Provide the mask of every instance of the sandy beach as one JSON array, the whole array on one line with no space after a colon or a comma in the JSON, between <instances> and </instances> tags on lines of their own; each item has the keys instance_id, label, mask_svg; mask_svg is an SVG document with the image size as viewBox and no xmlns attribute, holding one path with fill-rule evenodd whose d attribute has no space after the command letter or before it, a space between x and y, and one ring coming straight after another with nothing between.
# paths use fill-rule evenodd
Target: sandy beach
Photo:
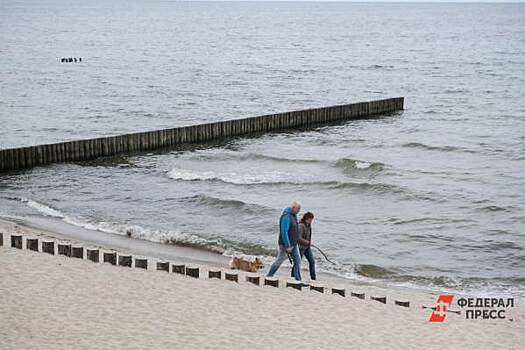
<instances>
[{"instance_id":1,"label":"sandy beach","mask_svg":"<svg viewBox=\"0 0 525 350\"><path fill-rule=\"evenodd\" d=\"M421 304L433 305L436 295L414 291L386 289L371 286L345 287L366 293L366 300L305 290L256 286L245 282L242 274L238 283L223 280L197 279L172 273L115 266L61 256L10 247L10 234L21 234L28 237L53 237L51 233L3 221L0 225L4 243L0 250L0 316L0 349L69 349L73 348L182 349L268 349L292 347L311 349L443 349L475 348L482 349L518 349L524 340L523 308L518 305L508 312L506 320L467 320L455 314L448 314L445 323L433 324L428 322L430 310L422 309ZM369 300L368 295L388 295L387 305ZM406 308L393 305L392 299L411 300L411 308Z\"/></svg>"}]
</instances>

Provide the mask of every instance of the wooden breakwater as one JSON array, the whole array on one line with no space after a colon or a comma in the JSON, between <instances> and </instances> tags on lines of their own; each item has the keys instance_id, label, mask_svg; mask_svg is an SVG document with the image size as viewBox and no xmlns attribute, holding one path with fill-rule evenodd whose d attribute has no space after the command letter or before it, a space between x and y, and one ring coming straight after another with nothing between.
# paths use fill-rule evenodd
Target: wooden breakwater
<instances>
[{"instance_id":1,"label":"wooden breakwater","mask_svg":"<svg viewBox=\"0 0 525 350\"><path fill-rule=\"evenodd\" d=\"M31 168L36 166L61 162L90 160L98 157L111 156L124 153L165 148L186 144L205 142L225 138L289 129L313 127L331 123L363 118L380 114L403 110L404 97L393 98L325 107L267 115L242 119L230 120L189 126L89 139L0 150L0 172L5 171Z\"/></svg>"}]
</instances>

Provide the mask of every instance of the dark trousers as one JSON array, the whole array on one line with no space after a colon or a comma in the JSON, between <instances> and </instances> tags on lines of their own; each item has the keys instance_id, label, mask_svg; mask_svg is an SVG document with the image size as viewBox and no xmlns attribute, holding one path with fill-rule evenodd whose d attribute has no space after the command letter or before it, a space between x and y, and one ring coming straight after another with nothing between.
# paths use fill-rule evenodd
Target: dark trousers
<instances>
[{"instance_id":1,"label":"dark trousers","mask_svg":"<svg viewBox=\"0 0 525 350\"><path fill-rule=\"evenodd\" d=\"M316 280L315 261L315 259L311 248L309 245L308 247L300 246L299 249L301 259L305 256L308 262L309 266L310 279L312 280ZM294 277L294 271L292 270L291 276Z\"/></svg>"}]
</instances>

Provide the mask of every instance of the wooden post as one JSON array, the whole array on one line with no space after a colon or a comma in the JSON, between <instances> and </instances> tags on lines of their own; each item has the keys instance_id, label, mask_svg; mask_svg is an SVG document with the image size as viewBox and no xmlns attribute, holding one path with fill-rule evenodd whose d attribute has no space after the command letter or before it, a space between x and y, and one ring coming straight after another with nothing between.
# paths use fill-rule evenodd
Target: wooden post
<instances>
[{"instance_id":1,"label":"wooden post","mask_svg":"<svg viewBox=\"0 0 525 350\"><path fill-rule=\"evenodd\" d=\"M258 286L260 285L260 276L247 275L246 278L246 282L254 284Z\"/></svg>"},{"instance_id":2,"label":"wooden post","mask_svg":"<svg viewBox=\"0 0 525 350\"><path fill-rule=\"evenodd\" d=\"M404 109L404 97L398 97L385 99L287 112L233 120L181 127L90 139L0 150L0 171L23 169L45 164L68 161L81 161L90 160L100 156L111 156L125 152L144 151L188 143L205 142L219 138L253 134L268 131L274 131L307 127L339 121L367 117Z\"/></svg>"},{"instance_id":3,"label":"wooden post","mask_svg":"<svg viewBox=\"0 0 525 350\"><path fill-rule=\"evenodd\" d=\"M287 281L286 283L286 287L288 288L292 288L301 291L302 289L302 282L298 281Z\"/></svg>"},{"instance_id":4,"label":"wooden post","mask_svg":"<svg viewBox=\"0 0 525 350\"><path fill-rule=\"evenodd\" d=\"M28 168L32 168L33 166L33 159L32 150L33 146L25 148L25 167Z\"/></svg>"},{"instance_id":5,"label":"wooden post","mask_svg":"<svg viewBox=\"0 0 525 350\"><path fill-rule=\"evenodd\" d=\"M371 296L370 299L373 300L377 301L381 303L386 304L387 301L386 297L377 297Z\"/></svg>"},{"instance_id":6,"label":"wooden post","mask_svg":"<svg viewBox=\"0 0 525 350\"><path fill-rule=\"evenodd\" d=\"M186 275L195 278L199 278L199 268L197 267L186 267Z\"/></svg>"},{"instance_id":7,"label":"wooden post","mask_svg":"<svg viewBox=\"0 0 525 350\"><path fill-rule=\"evenodd\" d=\"M54 243L54 241L42 241L42 252L47 253L53 255L55 254Z\"/></svg>"},{"instance_id":8,"label":"wooden post","mask_svg":"<svg viewBox=\"0 0 525 350\"><path fill-rule=\"evenodd\" d=\"M237 273L233 273L225 272L225 280L236 282L238 282L238 275Z\"/></svg>"},{"instance_id":9,"label":"wooden post","mask_svg":"<svg viewBox=\"0 0 525 350\"><path fill-rule=\"evenodd\" d=\"M86 249L86 253L87 259L96 263L100 262L99 261L100 254L99 249Z\"/></svg>"},{"instance_id":10,"label":"wooden post","mask_svg":"<svg viewBox=\"0 0 525 350\"><path fill-rule=\"evenodd\" d=\"M26 249L28 249L34 251L39 251L38 244L38 239L36 238L32 239L28 238L27 240L26 238Z\"/></svg>"},{"instance_id":11,"label":"wooden post","mask_svg":"<svg viewBox=\"0 0 525 350\"><path fill-rule=\"evenodd\" d=\"M271 277L267 277L264 279L264 283L265 287L267 285L272 287L279 288L279 280L276 278Z\"/></svg>"},{"instance_id":12,"label":"wooden post","mask_svg":"<svg viewBox=\"0 0 525 350\"><path fill-rule=\"evenodd\" d=\"M105 263L109 263L112 265L116 265L117 263L117 253L115 252L104 252L103 255L103 262Z\"/></svg>"},{"instance_id":13,"label":"wooden post","mask_svg":"<svg viewBox=\"0 0 525 350\"><path fill-rule=\"evenodd\" d=\"M345 289L343 288L332 288L331 291L332 289L332 294L337 294L341 296L345 297Z\"/></svg>"},{"instance_id":14,"label":"wooden post","mask_svg":"<svg viewBox=\"0 0 525 350\"><path fill-rule=\"evenodd\" d=\"M162 271L169 272L169 268L170 264L169 262L158 262L157 261L156 266L157 271Z\"/></svg>"},{"instance_id":15,"label":"wooden post","mask_svg":"<svg viewBox=\"0 0 525 350\"><path fill-rule=\"evenodd\" d=\"M84 248L82 247L74 247L73 245L71 252L71 256L75 258L78 258L83 259L84 257Z\"/></svg>"},{"instance_id":16,"label":"wooden post","mask_svg":"<svg viewBox=\"0 0 525 350\"><path fill-rule=\"evenodd\" d=\"M0 246L3 246L3 233L0 232Z\"/></svg>"},{"instance_id":17,"label":"wooden post","mask_svg":"<svg viewBox=\"0 0 525 350\"><path fill-rule=\"evenodd\" d=\"M316 291L321 293L325 293L324 292L325 287L320 285L315 285L311 284L310 286L310 290Z\"/></svg>"},{"instance_id":18,"label":"wooden post","mask_svg":"<svg viewBox=\"0 0 525 350\"><path fill-rule=\"evenodd\" d=\"M183 264L173 264L172 267L172 272L174 273L181 274L185 274L185 265Z\"/></svg>"},{"instance_id":19,"label":"wooden post","mask_svg":"<svg viewBox=\"0 0 525 350\"><path fill-rule=\"evenodd\" d=\"M139 268L146 269L148 268L148 261L147 259L135 258L135 268Z\"/></svg>"},{"instance_id":20,"label":"wooden post","mask_svg":"<svg viewBox=\"0 0 525 350\"><path fill-rule=\"evenodd\" d=\"M58 255L64 255L68 257L71 257L71 244L64 244L58 243Z\"/></svg>"},{"instance_id":21,"label":"wooden post","mask_svg":"<svg viewBox=\"0 0 525 350\"><path fill-rule=\"evenodd\" d=\"M403 301L395 300L395 305L405 307L410 307L410 302L408 301Z\"/></svg>"},{"instance_id":22,"label":"wooden post","mask_svg":"<svg viewBox=\"0 0 525 350\"><path fill-rule=\"evenodd\" d=\"M222 277L222 271L220 270L211 270L211 268L208 272L208 278L210 279L214 278L221 279Z\"/></svg>"},{"instance_id":23,"label":"wooden post","mask_svg":"<svg viewBox=\"0 0 525 350\"><path fill-rule=\"evenodd\" d=\"M20 235L11 235L11 247L13 248L22 249L22 236Z\"/></svg>"},{"instance_id":24,"label":"wooden post","mask_svg":"<svg viewBox=\"0 0 525 350\"><path fill-rule=\"evenodd\" d=\"M350 295L357 298L362 299L364 300L365 298L365 293L358 293L350 292Z\"/></svg>"},{"instance_id":25,"label":"wooden post","mask_svg":"<svg viewBox=\"0 0 525 350\"><path fill-rule=\"evenodd\" d=\"M118 264L121 266L128 267L132 267L132 256L129 255L125 256L119 255L118 258Z\"/></svg>"}]
</instances>

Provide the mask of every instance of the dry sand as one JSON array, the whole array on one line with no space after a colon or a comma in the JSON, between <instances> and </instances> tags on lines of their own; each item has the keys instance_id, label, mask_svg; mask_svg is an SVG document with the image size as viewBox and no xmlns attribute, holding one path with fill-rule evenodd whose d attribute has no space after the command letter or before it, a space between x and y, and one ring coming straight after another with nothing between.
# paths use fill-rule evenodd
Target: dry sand
<instances>
[{"instance_id":1,"label":"dry sand","mask_svg":"<svg viewBox=\"0 0 525 350\"><path fill-rule=\"evenodd\" d=\"M367 292L367 300L281 288L263 287L220 280L195 279L171 273L122 267L0 246L0 349L147 349L285 349L289 348L316 349L521 349L525 339L525 314L519 305L508 314L513 320L469 320L451 313L443 324L432 324L427 321L431 311L420 309L421 303L432 304L437 296L413 291L401 291L360 286L361 291ZM413 301L413 307L407 309L389 304L385 305L368 299L370 293L380 293ZM4 245L8 244L11 231L37 235L42 232L0 222L0 232L4 232Z\"/></svg>"}]
</instances>

